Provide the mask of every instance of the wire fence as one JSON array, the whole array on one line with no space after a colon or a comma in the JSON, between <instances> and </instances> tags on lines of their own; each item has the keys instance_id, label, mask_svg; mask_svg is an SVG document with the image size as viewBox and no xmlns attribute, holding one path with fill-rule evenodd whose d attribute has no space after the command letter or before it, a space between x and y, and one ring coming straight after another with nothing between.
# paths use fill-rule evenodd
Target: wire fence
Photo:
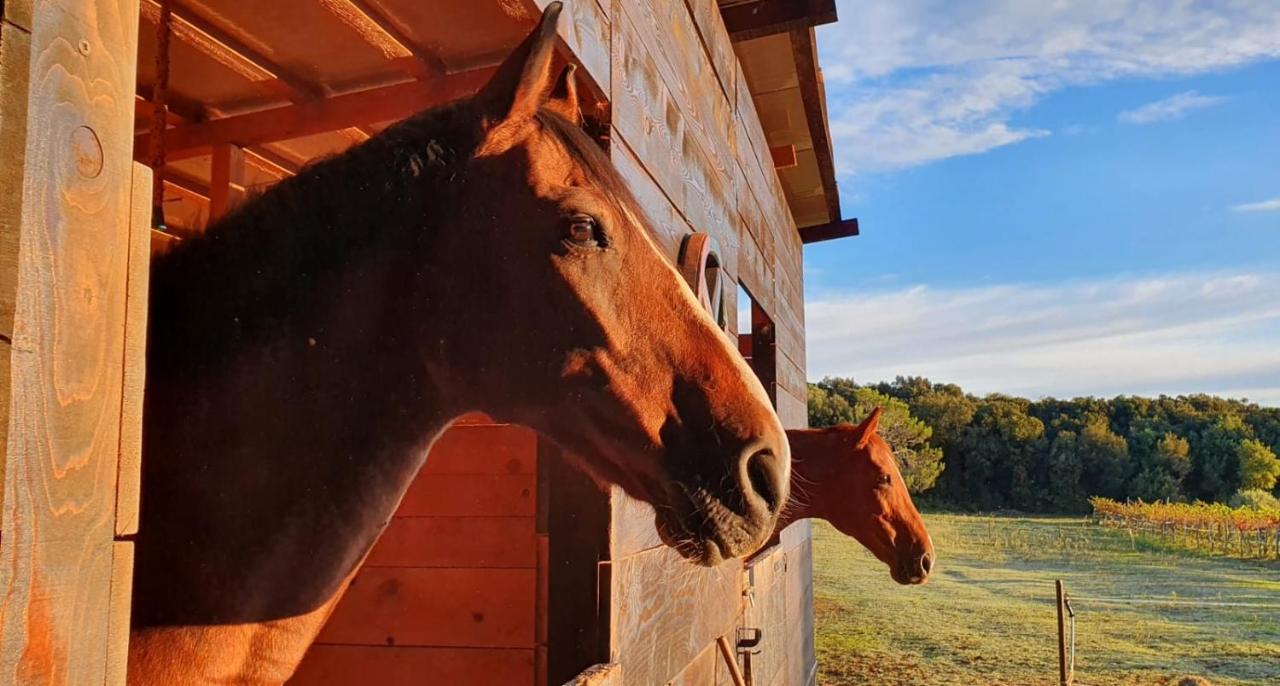
<instances>
[{"instance_id":1,"label":"wire fence","mask_svg":"<svg viewBox=\"0 0 1280 686\"><path fill-rule=\"evenodd\" d=\"M1055 579L1057 601L1056 606L1058 624L1059 686L1074 686L1077 650L1076 633L1077 605L1088 611L1092 607L1099 611L1121 607L1144 607L1157 606L1188 610L1238 609L1272 611L1280 615L1280 603L1225 601L1203 598L1179 598L1143 596L1104 596L1074 595L1067 592L1064 581Z\"/></svg>"}]
</instances>

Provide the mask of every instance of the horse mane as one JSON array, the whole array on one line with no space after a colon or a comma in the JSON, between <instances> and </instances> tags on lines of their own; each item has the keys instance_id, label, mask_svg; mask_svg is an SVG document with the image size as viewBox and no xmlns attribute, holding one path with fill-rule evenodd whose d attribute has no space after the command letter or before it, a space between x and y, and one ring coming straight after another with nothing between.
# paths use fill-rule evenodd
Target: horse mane
<instances>
[{"instance_id":1,"label":"horse mane","mask_svg":"<svg viewBox=\"0 0 1280 686\"><path fill-rule=\"evenodd\" d=\"M316 296L343 266L375 245L391 231L430 226L440 202L445 199L456 161L475 142L475 119L466 120L465 103L424 111L341 153L309 163L296 174L254 196L208 228L201 237L180 242L174 250L154 261L151 278L149 359L163 358L167 354L210 361L257 337Z\"/></svg>"}]
</instances>

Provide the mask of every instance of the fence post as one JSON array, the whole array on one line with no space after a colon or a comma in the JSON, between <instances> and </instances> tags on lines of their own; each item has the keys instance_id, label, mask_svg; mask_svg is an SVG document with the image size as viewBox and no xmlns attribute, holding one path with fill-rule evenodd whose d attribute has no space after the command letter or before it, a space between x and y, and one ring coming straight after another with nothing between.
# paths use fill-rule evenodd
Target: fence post
<instances>
[{"instance_id":1,"label":"fence post","mask_svg":"<svg viewBox=\"0 0 1280 686\"><path fill-rule=\"evenodd\" d=\"M1067 667L1067 656L1064 611L1064 588L1062 580L1055 580L1058 636L1059 678L1059 686L1070 686Z\"/></svg>"}]
</instances>

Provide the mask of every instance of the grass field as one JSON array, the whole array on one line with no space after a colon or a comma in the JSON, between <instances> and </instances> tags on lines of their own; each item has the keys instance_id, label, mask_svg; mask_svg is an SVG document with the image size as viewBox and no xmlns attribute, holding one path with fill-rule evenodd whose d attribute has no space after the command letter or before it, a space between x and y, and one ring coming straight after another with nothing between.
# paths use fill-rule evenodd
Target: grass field
<instances>
[{"instance_id":1,"label":"grass field","mask_svg":"<svg viewBox=\"0 0 1280 686\"><path fill-rule=\"evenodd\" d=\"M1193 675L1208 679L1213 685L1280 684L1280 564L1201 556L1070 518L998 517L937 514L925 516L939 556L932 580L923 587L899 587L890 580L887 569L856 544L822 523L815 523L815 606L820 685L855 685L1057 685L1056 622L1053 579L1063 579L1077 612L1077 684L1086 685L1168 684L1172 678ZM1139 599L1139 604L1089 599Z\"/></svg>"}]
</instances>

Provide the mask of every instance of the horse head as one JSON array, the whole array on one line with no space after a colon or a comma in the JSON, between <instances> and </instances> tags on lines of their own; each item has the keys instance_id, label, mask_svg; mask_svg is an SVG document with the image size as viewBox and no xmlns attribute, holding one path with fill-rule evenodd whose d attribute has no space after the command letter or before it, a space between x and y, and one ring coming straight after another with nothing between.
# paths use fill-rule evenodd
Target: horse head
<instances>
[{"instance_id":1,"label":"horse head","mask_svg":"<svg viewBox=\"0 0 1280 686\"><path fill-rule=\"evenodd\" d=\"M450 181L447 231L432 247L446 252L459 273L428 275L448 296L442 316L453 331L431 353L433 376L446 381L446 391L468 410L482 410L497 419L527 424L566 449L593 476L653 505L660 534L687 557L706 565L751 552L770 534L789 487L789 446L763 387L652 240L652 225L601 148L581 130L573 67L553 76L552 59L559 3L550 4L539 25L468 105L476 123L471 145Z\"/></svg>"},{"instance_id":2,"label":"horse head","mask_svg":"<svg viewBox=\"0 0 1280 686\"><path fill-rule=\"evenodd\" d=\"M786 516L789 520L810 517L825 519L841 532L854 538L889 567L892 578L900 584L918 584L926 581L935 561L932 541L905 485L890 446L877 432L882 410L878 407L858 426L845 424L819 429L788 431L792 448L796 498L793 511Z\"/></svg>"}]
</instances>

